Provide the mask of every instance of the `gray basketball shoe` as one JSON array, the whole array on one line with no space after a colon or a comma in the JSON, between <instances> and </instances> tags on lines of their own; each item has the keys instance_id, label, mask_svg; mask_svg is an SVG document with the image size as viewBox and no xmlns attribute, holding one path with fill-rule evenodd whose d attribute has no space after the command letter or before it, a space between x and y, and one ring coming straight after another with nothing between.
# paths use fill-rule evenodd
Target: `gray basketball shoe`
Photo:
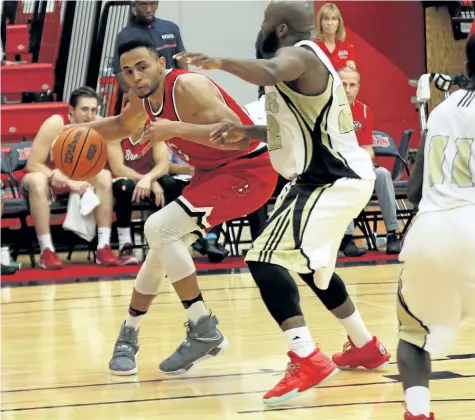
<instances>
[{"instance_id":1,"label":"gray basketball shoe","mask_svg":"<svg viewBox=\"0 0 475 420\"><path fill-rule=\"evenodd\" d=\"M126 326L124 321L117 340L114 347L112 358L109 363L109 369L113 375L122 376L133 375L137 373L136 357L139 351L138 336L139 330L135 330L135 328L130 326Z\"/></svg>"},{"instance_id":2,"label":"gray basketball shoe","mask_svg":"<svg viewBox=\"0 0 475 420\"><path fill-rule=\"evenodd\" d=\"M163 373L170 375L180 375L190 370L196 363L209 357L216 356L224 350L228 344L227 338L217 329L218 321L216 317L211 315L206 317L201 318L195 326L189 323L185 323L187 330L186 338L171 356L164 360L159 366L159 370Z\"/></svg>"}]
</instances>

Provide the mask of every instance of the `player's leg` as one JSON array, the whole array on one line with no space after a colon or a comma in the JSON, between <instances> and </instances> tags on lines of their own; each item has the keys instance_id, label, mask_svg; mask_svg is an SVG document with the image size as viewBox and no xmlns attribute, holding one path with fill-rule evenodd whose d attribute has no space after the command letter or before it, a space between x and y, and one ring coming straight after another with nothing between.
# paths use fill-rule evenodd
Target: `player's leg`
<instances>
[{"instance_id":1,"label":"player's leg","mask_svg":"<svg viewBox=\"0 0 475 420\"><path fill-rule=\"evenodd\" d=\"M406 410L405 420L434 419L430 409L429 379L431 372L430 354L443 355L457 335L462 317L463 309L464 290L460 286L469 275L466 269L469 255L474 255L473 234L466 233L468 228L466 222L469 218L457 215L451 216L452 211L446 211L441 215L436 212L420 214L406 236L400 258L402 264L397 303L397 313L399 321L398 367L405 395ZM461 222L459 228L456 227L458 218Z\"/></svg>"},{"instance_id":2,"label":"player's leg","mask_svg":"<svg viewBox=\"0 0 475 420\"><path fill-rule=\"evenodd\" d=\"M116 341L112 357L109 363L109 368L112 374L117 375L134 375L137 371L136 359L139 349L139 345L138 338L140 326L147 312L155 297L158 293L165 277L165 274L159 259L154 254L154 250L150 249L144 262L136 278L127 314L120 330L119 336Z\"/></svg>"},{"instance_id":3,"label":"player's leg","mask_svg":"<svg viewBox=\"0 0 475 420\"><path fill-rule=\"evenodd\" d=\"M294 280L288 270L297 271L309 271L307 257L301 250L301 231L306 230L312 211L318 204L323 188L306 189L294 184L285 186L278 198L274 209L263 232L254 242L246 257L246 261L263 300L269 312L281 329L290 350L288 354L290 359L285 376L280 380L276 386L265 394L263 399L266 404L274 404L288 400L317 385L338 371L333 361L317 348L303 317L298 289Z\"/></svg>"},{"instance_id":4,"label":"player's leg","mask_svg":"<svg viewBox=\"0 0 475 420\"><path fill-rule=\"evenodd\" d=\"M401 243L398 237L398 225L396 209L396 203L394 186L390 172L385 167L375 168L376 179L375 184L375 190L380 206L387 233L387 237L386 254L399 254L401 250Z\"/></svg>"},{"instance_id":5,"label":"player's leg","mask_svg":"<svg viewBox=\"0 0 475 420\"><path fill-rule=\"evenodd\" d=\"M188 247L194 240L197 235L190 233L199 229L196 221L185 212L177 203L173 202L150 216L145 223L144 230L150 249L136 279L128 312L116 343L110 365L112 373L118 375L127 375L136 373L136 355L138 351L138 330L153 300L158 293L166 273L188 312L189 324L187 330L187 339L167 361L171 373L180 373L187 370L198 360L209 354L216 355L226 344L226 338L216 330L217 321L215 317L211 317L203 302L197 283L194 263L188 251ZM215 337L219 334L219 339Z\"/></svg>"},{"instance_id":6,"label":"player's leg","mask_svg":"<svg viewBox=\"0 0 475 420\"><path fill-rule=\"evenodd\" d=\"M56 254L51 235L50 228L50 209L49 205L50 193L50 188L46 176L39 172L26 173L22 181L23 188L26 196L28 197L30 209L30 213L33 219L36 232L41 251L40 260L40 264L43 268L50 269L58 269L62 267L62 263Z\"/></svg>"},{"instance_id":7,"label":"player's leg","mask_svg":"<svg viewBox=\"0 0 475 420\"><path fill-rule=\"evenodd\" d=\"M348 294L343 280L334 272L339 245L349 222L358 215L367 202L372 193L372 183L353 180L339 180L334 185L323 192L312 212L312 216L304 233L301 246L306 254L315 273L304 273L299 275L307 283L328 310L332 312L346 330L349 341L344 347L344 351L333 355L333 360L339 368L355 368L360 366L370 369L378 368L388 363L391 356L377 339L371 335L365 325L359 312Z\"/></svg>"},{"instance_id":8,"label":"player's leg","mask_svg":"<svg viewBox=\"0 0 475 420\"><path fill-rule=\"evenodd\" d=\"M103 265L110 266L118 264L118 259L112 251L110 244L113 205L112 184L112 177L110 171L106 170L102 170L98 175L90 180L91 185L94 187L94 191L100 202L100 203L94 210L94 214L98 230L98 243L96 253L96 263Z\"/></svg>"},{"instance_id":9,"label":"player's leg","mask_svg":"<svg viewBox=\"0 0 475 420\"><path fill-rule=\"evenodd\" d=\"M207 309L198 283L195 266L187 247L197 238L190 233L201 230L196 221L205 212L195 208L197 216L190 216L177 202L182 203L182 197L148 218L144 228L148 243L153 251L155 257L161 264L183 305L187 312L187 336L184 342L166 359L160 363L159 368L165 374L180 374L189 370L195 363L204 358L217 355L227 346L227 338L217 329L218 321L216 317L210 315L210 311Z\"/></svg>"},{"instance_id":10,"label":"player's leg","mask_svg":"<svg viewBox=\"0 0 475 420\"><path fill-rule=\"evenodd\" d=\"M113 181L113 195L115 202L116 223L119 243L119 265L130 265L137 264L138 261L134 254L132 246L131 224L132 210L132 199L135 183L132 179L126 178L118 178Z\"/></svg>"},{"instance_id":11,"label":"player's leg","mask_svg":"<svg viewBox=\"0 0 475 420\"><path fill-rule=\"evenodd\" d=\"M391 358L390 354L380 342L373 336L369 332L358 310L355 306L347 291L344 282L336 272L332 272L327 290L318 288L315 283L314 275L310 274L299 274L302 279L312 290L325 306L338 320L346 331L349 341L345 344L343 352L333 354L333 360L339 368L352 368L363 367L369 369L374 369L379 368L387 364ZM326 268L330 268L329 264Z\"/></svg>"},{"instance_id":12,"label":"player's leg","mask_svg":"<svg viewBox=\"0 0 475 420\"><path fill-rule=\"evenodd\" d=\"M165 270L188 314L187 338L174 353L160 364L160 371L169 374L176 374L185 372L201 359L219 354L227 344L227 340L217 329L218 320L215 316L211 316L204 303L197 279L196 272L192 259L184 244L175 240L178 235L171 230L169 220L176 220L176 224L182 231L185 227L188 233L219 224L247 214L262 206L270 197L274 189L277 177L271 168L268 157L260 156L252 159L239 161L225 166L218 170L209 172L203 175L196 174L190 185L174 203L180 209L172 209L167 219L154 219L147 221L147 238L149 242L155 238L164 244L164 239L156 232L166 228L166 247L156 244L157 252ZM175 260L179 252L180 261ZM187 215L188 219L184 220L183 215Z\"/></svg>"}]
</instances>

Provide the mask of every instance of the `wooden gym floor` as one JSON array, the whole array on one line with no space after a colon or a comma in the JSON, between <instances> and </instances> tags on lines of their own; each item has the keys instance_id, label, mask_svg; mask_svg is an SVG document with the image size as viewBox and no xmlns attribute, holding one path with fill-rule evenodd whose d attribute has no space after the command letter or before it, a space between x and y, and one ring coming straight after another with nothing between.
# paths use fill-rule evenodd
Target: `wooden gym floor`
<instances>
[{"instance_id":1,"label":"wooden gym floor","mask_svg":"<svg viewBox=\"0 0 475 420\"><path fill-rule=\"evenodd\" d=\"M315 419L338 420L403 419L402 392L394 362L382 371L366 372L341 372L320 387L278 407L265 408L261 401L262 395L277 382L287 362L285 342L265 308L249 274L245 270L241 273L202 276L200 280L208 306L220 318L222 331L226 333L231 346L219 357L205 361L185 376L171 378L158 373L157 364L174 349L184 337L185 314L170 285L165 284L144 322L141 331L141 351L138 359L139 375L130 377L112 377L108 371L108 360L121 323L126 313L133 281L129 280L8 288L2 288L2 384L1 418L5 420L114 419L246 420ZM433 361L434 380L432 386L433 407L438 419L475 419L475 325L474 321L465 324L448 357ZM397 343L397 321L395 311L395 298L399 268L397 264L338 269L371 331L379 337L394 355ZM340 350L345 340L344 332L337 322L321 305L303 283L299 283L306 319L321 348L328 353Z\"/></svg>"}]
</instances>

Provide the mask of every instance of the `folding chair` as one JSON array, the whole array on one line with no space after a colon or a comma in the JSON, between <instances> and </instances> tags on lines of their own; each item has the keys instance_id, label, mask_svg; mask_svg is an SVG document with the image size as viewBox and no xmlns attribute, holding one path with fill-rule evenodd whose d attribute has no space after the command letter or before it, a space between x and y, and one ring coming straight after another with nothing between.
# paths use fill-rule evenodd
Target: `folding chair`
<instances>
[{"instance_id":1,"label":"folding chair","mask_svg":"<svg viewBox=\"0 0 475 420\"><path fill-rule=\"evenodd\" d=\"M20 222L20 228L19 235L15 235L16 239L12 244L11 249L12 258L16 259L22 249L26 249L30 259L30 263L34 266L34 248L31 246L32 242L29 237L29 231L27 223L27 217L29 214L28 203L21 195L19 182L14 175L14 171L11 165L10 158L11 151L1 153L1 173L7 177L5 184L6 189L8 193L4 199L3 219L18 219Z\"/></svg>"}]
</instances>

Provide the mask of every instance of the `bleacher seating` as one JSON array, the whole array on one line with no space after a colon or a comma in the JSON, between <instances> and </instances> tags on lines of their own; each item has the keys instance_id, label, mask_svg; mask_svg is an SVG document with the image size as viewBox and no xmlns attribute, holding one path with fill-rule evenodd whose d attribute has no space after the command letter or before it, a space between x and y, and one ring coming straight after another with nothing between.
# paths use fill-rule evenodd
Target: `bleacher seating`
<instances>
[{"instance_id":1,"label":"bleacher seating","mask_svg":"<svg viewBox=\"0 0 475 420\"><path fill-rule=\"evenodd\" d=\"M59 114L63 117L64 121L67 121L69 103L61 102L48 102L46 103L12 104L2 105L1 124L1 128L0 132L3 144L20 141L24 139L33 139L41 126L46 119L55 114Z\"/></svg>"},{"instance_id":2,"label":"bleacher seating","mask_svg":"<svg viewBox=\"0 0 475 420\"><path fill-rule=\"evenodd\" d=\"M54 86L54 74L53 65L46 63L32 63L28 64L20 64L8 66L2 66L1 70L2 74L1 83L1 87L2 95L15 94L31 91L32 92L39 92L52 90Z\"/></svg>"},{"instance_id":3,"label":"bleacher seating","mask_svg":"<svg viewBox=\"0 0 475 420\"><path fill-rule=\"evenodd\" d=\"M10 54L23 54L29 52L29 26L24 24L20 25L7 25L6 30L7 30L7 34L6 38L7 40L5 48L5 53Z\"/></svg>"}]
</instances>

